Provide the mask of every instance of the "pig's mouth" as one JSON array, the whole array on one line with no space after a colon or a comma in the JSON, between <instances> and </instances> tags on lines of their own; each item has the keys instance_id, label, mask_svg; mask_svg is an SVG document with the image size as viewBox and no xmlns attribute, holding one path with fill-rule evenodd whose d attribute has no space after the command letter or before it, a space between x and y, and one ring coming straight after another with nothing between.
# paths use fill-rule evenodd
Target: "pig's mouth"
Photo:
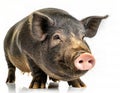
<instances>
[{"instance_id":1,"label":"pig's mouth","mask_svg":"<svg viewBox=\"0 0 120 93\"><path fill-rule=\"evenodd\" d=\"M56 73L59 77L60 75L61 80L68 81L74 80L77 79L83 75L87 72L87 70L85 71L77 71L74 73Z\"/></svg>"},{"instance_id":2,"label":"pig's mouth","mask_svg":"<svg viewBox=\"0 0 120 93\"><path fill-rule=\"evenodd\" d=\"M72 55L71 60L69 56L69 58L64 55L57 60L55 60L57 61L53 60L48 63L46 65L44 61L43 63L45 64L41 64L40 68L41 67L43 71L51 77L55 79L60 80L69 81L77 79L81 76L85 74L90 68L91 70L91 66L88 65L90 64L84 65L84 63L81 63L85 60L81 61L81 57L83 57L86 61L86 57L87 59L92 58L91 54L89 53L79 53L79 54L74 56L74 58ZM92 64L94 63L90 61L89 63Z\"/></svg>"},{"instance_id":3,"label":"pig's mouth","mask_svg":"<svg viewBox=\"0 0 120 93\"><path fill-rule=\"evenodd\" d=\"M65 62L61 60L61 62L58 62L62 64L58 64L61 66L62 70L60 70L55 74L61 77L61 81L62 80L68 81L77 79L81 76L85 74L88 70L77 70L73 65L73 67L67 64L65 64Z\"/></svg>"},{"instance_id":4,"label":"pig's mouth","mask_svg":"<svg viewBox=\"0 0 120 93\"><path fill-rule=\"evenodd\" d=\"M68 64L68 66L67 66L64 64L60 65L60 64L55 65L54 63L51 68L50 66L41 64L41 68L42 68L44 72L45 70L45 73L49 75L51 77L58 80L69 81L77 79L81 76L87 72L87 70L82 71L80 70L71 69ZM63 61L62 63L64 63Z\"/></svg>"},{"instance_id":5,"label":"pig's mouth","mask_svg":"<svg viewBox=\"0 0 120 93\"><path fill-rule=\"evenodd\" d=\"M69 81L77 79L81 76L85 74L87 71L88 70L84 71L76 71L75 73L71 73L59 71L57 72L51 71L51 73L49 73L49 76L55 79L66 81Z\"/></svg>"},{"instance_id":6,"label":"pig's mouth","mask_svg":"<svg viewBox=\"0 0 120 93\"><path fill-rule=\"evenodd\" d=\"M62 60L61 59L58 63L60 64L54 64L54 66L53 67L55 68L50 67L51 66L45 65L48 67L45 67L44 72L45 70L47 74L51 77L55 79L66 81L69 81L77 79L81 76L85 74L88 70L82 70L84 71L75 69L75 67L73 67L67 64L64 63L67 63Z\"/></svg>"},{"instance_id":7,"label":"pig's mouth","mask_svg":"<svg viewBox=\"0 0 120 93\"><path fill-rule=\"evenodd\" d=\"M77 79L81 76L83 75L89 70L94 67L95 63L95 60L91 53L81 53L77 55L75 56L77 57L73 57L73 60L69 61L71 60L60 60L57 65L61 66L60 67L59 66L57 70L59 70L54 72L57 72L56 75L60 76L62 80L68 80L66 81Z\"/></svg>"}]
</instances>

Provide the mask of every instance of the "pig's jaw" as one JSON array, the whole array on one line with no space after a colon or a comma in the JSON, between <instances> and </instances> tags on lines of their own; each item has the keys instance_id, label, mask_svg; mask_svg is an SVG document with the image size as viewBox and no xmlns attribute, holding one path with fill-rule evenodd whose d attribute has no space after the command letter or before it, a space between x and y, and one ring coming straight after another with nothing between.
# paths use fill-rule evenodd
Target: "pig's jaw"
<instances>
[{"instance_id":1,"label":"pig's jaw","mask_svg":"<svg viewBox=\"0 0 120 93\"><path fill-rule=\"evenodd\" d=\"M51 70L50 68L46 68L42 63L41 66L40 66L43 71L48 75L53 78L58 80L69 81L77 79L81 76L87 72L88 71L83 71L83 73L79 72L80 71L76 72L79 74L70 75L72 74L67 74L61 71L56 72L55 70Z\"/></svg>"}]
</instances>

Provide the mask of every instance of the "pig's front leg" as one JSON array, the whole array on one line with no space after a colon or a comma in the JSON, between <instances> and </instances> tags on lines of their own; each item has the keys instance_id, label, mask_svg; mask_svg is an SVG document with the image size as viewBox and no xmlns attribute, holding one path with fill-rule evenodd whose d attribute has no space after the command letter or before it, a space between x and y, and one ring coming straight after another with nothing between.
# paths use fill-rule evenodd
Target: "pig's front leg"
<instances>
[{"instance_id":1,"label":"pig's front leg","mask_svg":"<svg viewBox=\"0 0 120 93\"><path fill-rule=\"evenodd\" d=\"M48 88L58 88L59 85L57 81L60 81L51 77L48 78L54 82L50 82Z\"/></svg>"},{"instance_id":2,"label":"pig's front leg","mask_svg":"<svg viewBox=\"0 0 120 93\"><path fill-rule=\"evenodd\" d=\"M73 85L71 86L73 87L78 87L76 88L85 87L87 86L79 79L75 79L77 80L69 81L68 82L69 86Z\"/></svg>"},{"instance_id":3,"label":"pig's front leg","mask_svg":"<svg viewBox=\"0 0 120 93\"><path fill-rule=\"evenodd\" d=\"M30 68L32 72L33 79L29 87L30 88L36 89L39 88L46 88L47 75L39 68L38 67L33 61L33 60L29 58L28 60L29 62Z\"/></svg>"}]
</instances>

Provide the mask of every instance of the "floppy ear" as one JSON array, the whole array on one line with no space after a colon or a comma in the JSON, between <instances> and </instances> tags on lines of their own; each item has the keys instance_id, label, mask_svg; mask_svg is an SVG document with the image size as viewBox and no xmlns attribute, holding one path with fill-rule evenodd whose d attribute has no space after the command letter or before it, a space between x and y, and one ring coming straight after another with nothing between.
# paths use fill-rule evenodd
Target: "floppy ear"
<instances>
[{"instance_id":1,"label":"floppy ear","mask_svg":"<svg viewBox=\"0 0 120 93\"><path fill-rule=\"evenodd\" d=\"M33 13L29 18L30 26L30 28L32 37L37 40L42 41L45 39L48 29L49 31L50 25L51 27L54 23L52 19L46 15L42 13L38 12Z\"/></svg>"},{"instance_id":2,"label":"floppy ear","mask_svg":"<svg viewBox=\"0 0 120 93\"><path fill-rule=\"evenodd\" d=\"M102 19L104 19L108 17L108 15L104 16L91 16L86 18L82 20L81 21L85 29L85 33L84 33L86 37L90 37L90 38L95 36L97 32L97 31Z\"/></svg>"}]
</instances>

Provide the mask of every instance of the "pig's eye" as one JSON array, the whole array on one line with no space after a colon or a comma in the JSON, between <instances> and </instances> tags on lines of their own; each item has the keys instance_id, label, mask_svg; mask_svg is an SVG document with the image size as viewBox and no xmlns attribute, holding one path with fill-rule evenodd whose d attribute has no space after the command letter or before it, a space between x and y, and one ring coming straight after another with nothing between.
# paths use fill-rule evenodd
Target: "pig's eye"
<instances>
[{"instance_id":1,"label":"pig's eye","mask_svg":"<svg viewBox=\"0 0 120 93\"><path fill-rule=\"evenodd\" d=\"M54 40L58 40L59 39L60 41L60 36L58 35L54 35L53 38Z\"/></svg>"}]
</instances>

